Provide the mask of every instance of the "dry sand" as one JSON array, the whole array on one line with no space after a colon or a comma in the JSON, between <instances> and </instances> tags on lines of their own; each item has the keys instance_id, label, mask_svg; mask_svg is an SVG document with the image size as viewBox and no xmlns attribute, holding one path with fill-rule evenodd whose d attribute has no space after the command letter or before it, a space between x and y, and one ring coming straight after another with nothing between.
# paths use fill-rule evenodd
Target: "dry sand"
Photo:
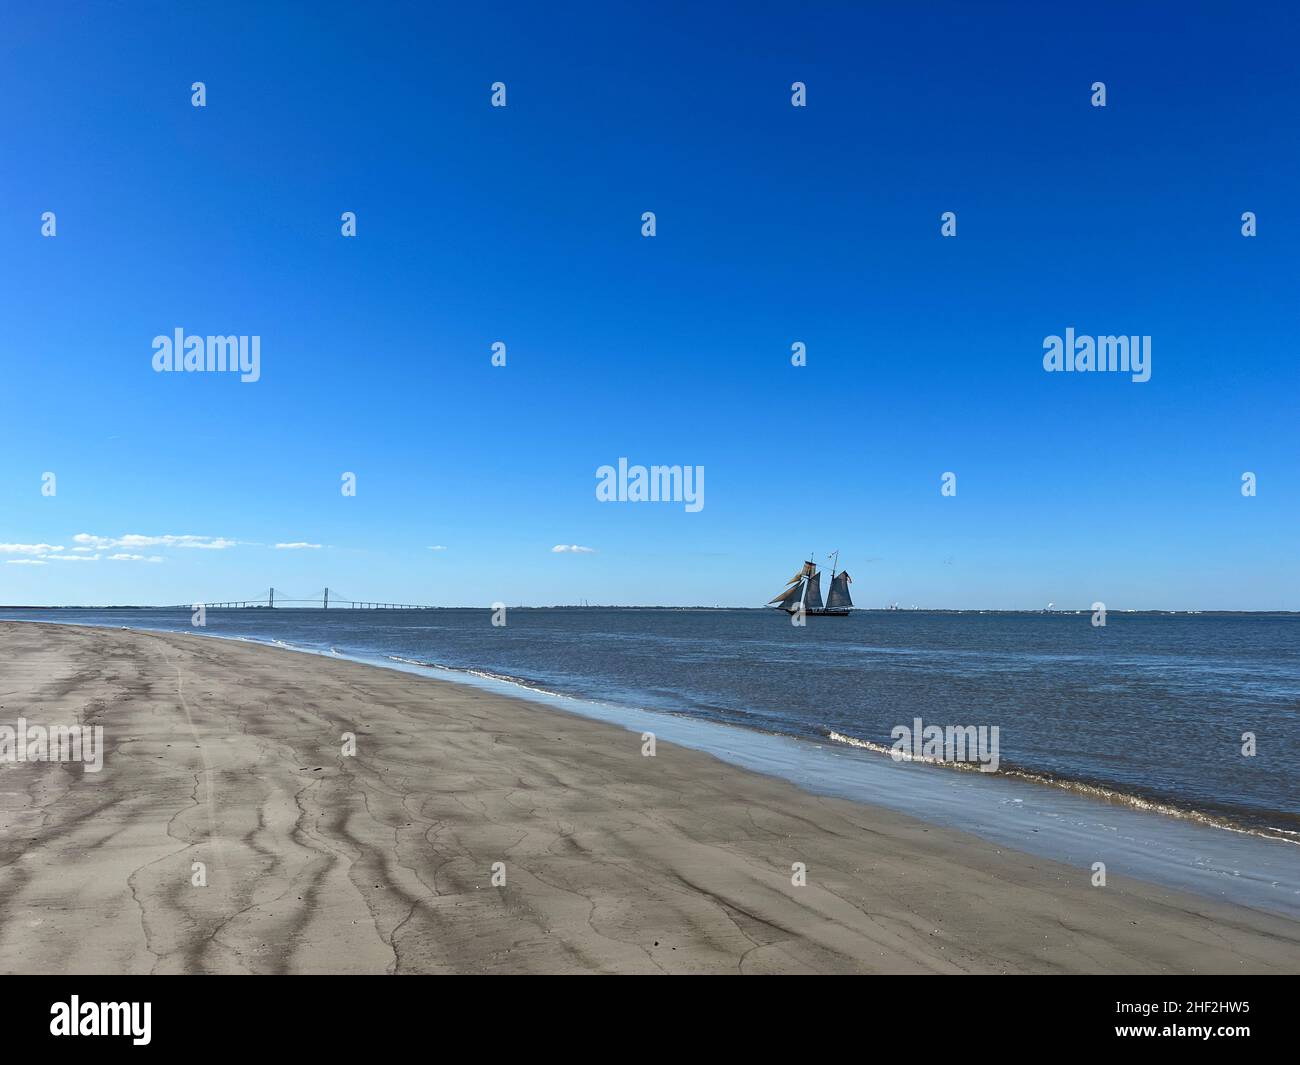
<instances>
[{"instance_id":1,"label":"dry sand","mask_svg":"<svg viewBox=\"0 0 1300 1065\"><path fill-rule=\"evenodd\" d=\"M1112 876L1106 889L1091 888L1088 871L1017 853L882 809L814 795L688 749L659 744L656 758L642 757L639 734L480 690L354 663L195 636L0 622L0 723L99 724L105 729L105 768L93 775L72 764L0 765L0 972L179 972L1267 972L1300 970L1300 923ZM790 882L795 861L807 864L807 886ZM340 754L346 731L357 736L356 757ZM193 886L195 862L205 863L207 887ZM505 887L491 885L497 862L504 863Z\"/></svg>"}]
</instances>

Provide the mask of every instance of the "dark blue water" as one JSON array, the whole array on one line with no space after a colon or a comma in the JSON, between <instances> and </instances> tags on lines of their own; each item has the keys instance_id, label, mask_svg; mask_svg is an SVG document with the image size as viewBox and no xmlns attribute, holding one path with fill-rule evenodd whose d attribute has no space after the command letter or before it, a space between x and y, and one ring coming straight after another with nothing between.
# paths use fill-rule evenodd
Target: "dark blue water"
<instances>
[{"instance_id":1,"label":"dark blue water","mask_svg":"<svg viewBox=\"0 0 1300 1065\"><path fill-rule=\"evenodd\" d=\"M893 727L920 718L928 725L999 725L1002 773L1027 775L1115 802L1154 804L1280 834L1300 833L1300 617L1109 614L1106 627L1094 627L1088 614L1023 615L862 612L847 618L815 618L799 629L774 610L510 609L505 627L493 627L490 610L378 611L262 610L208 611L204 634L252 638L364 658L386 657L488 675L545 692L823 741L832 734L888 747ZM0 610L0 617L193 631L188 610ZM1242 735L1254 733L1257 754L1242 756Z\"/></svg>"}]
</instances>

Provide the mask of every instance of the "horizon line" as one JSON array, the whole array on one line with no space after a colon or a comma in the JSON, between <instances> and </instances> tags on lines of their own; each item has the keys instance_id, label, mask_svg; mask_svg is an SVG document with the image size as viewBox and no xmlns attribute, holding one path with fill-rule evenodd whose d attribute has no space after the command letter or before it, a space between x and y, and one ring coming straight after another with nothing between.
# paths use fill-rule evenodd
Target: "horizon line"
<instances>
[{"instance_id":1,"label":"horizon line","mask_svg":"<svg viewBox=\"0 0 1300 1065\"><path fill-rule=\"evenodd\" d=\"M1013 608L912 606L908 607L855 607L850 608L853 613L914 613L1076 615L1095 613L1092 607L1066 608L1018 607ZM409 612L435 610L493 610L493 605L430 605L359 607L341 606L267 606L231 607L202 604L207 611L249 612L263 610L367 613L378 612ZM785 612L766 605L754 606L631 604L557 604L542 605L505 604L511 610L733 610ZM1224 615L1251 616L1300 615L1300 610L1284 609L1193 608L1177 609L1152 607L1136 608L1107 608L1105 614L1188 615ZM53 605L31 604L0 604L0 610L135 610L190 611L200 604L71 604Z\"/></svg>"}]
</instances>

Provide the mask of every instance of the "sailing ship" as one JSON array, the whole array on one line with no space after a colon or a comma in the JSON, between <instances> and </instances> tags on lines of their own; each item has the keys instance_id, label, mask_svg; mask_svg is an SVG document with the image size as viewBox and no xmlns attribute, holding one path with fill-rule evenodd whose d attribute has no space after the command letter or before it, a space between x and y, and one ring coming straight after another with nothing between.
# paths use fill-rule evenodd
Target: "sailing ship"
<instances>
[{"instance_id":1,"label":"sailing ship","mask_svg":"<svg viewBox=\"0 0 1300 1065\"><path fill-rule=\"evenodd\" d=\"M853 582L847 571L836 572L838 556L838 551L832 557L832 575L827 601L823 605L821 589L821 573L814 561L806 561L803 566L789 581L786 590L772 599L768 604L793 615L802 609L806 615L821 616L847 616L853 606L848 586Z\"/></svg>"}]
</instances>

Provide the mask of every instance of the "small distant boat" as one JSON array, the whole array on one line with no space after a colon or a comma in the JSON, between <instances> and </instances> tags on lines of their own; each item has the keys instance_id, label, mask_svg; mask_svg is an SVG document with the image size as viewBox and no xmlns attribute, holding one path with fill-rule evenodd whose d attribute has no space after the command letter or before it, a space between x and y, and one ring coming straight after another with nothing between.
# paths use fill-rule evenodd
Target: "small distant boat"
<instances>
[{"instance_id":1,"label":"small distant boat","mask_svg":"<svg viewBox=\"0 0 1300 1065\"><path fill-rule=\"evenodd\" d=\"M827 602L823 605L821 589L821 574L814 561L806 561L801 569L789 581L786 590L770 601L768 605L793 615L801 610L808 616L848 616L853 606L848 586L853 582L847 571L836 572L838 552L833 555L832 574Z\"/></svg>"}]
</instances>

